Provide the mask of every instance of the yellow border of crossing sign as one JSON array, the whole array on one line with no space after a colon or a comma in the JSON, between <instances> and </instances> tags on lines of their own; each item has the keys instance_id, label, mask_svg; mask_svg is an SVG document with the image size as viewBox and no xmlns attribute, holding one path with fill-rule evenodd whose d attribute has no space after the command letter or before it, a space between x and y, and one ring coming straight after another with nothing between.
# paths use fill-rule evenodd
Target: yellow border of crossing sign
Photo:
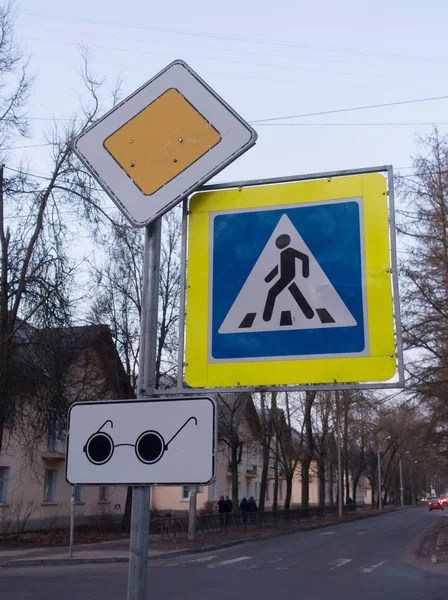
<instances>
[{"instance_id":1,"label":"yellow border of crossing sign","mask_svg":"<svg viewBox=\"0 0 448 600\"><path fill-rule=\"evenodd\" d=\"M396 362L390 258L387 190L385 178L379 174L367 174L282 184L250 186L236 189L200 192L194 195L190 202L186 332L186 356L185 379L194 388L210 387L265 386L273 385L387 381L396 374ZM276 356L268 346L260 348L264 343L263 332L250 334L247 353L235 358L228 354L216 352L215 340L226 339L218 337L232 334L217 332L222 323L213 325L214 295L217 289L226 290L213 285L214 271L214 223L217 216L259 212L286 211L297 208L328 206L345 202L357 203L361 216L360 225L360 247L363 277L362 306L365 345L355 351L298 352L293 356L289 353ZM239 264L228 263L226 276L230 286ZM245 247L236 230L233 248ZM255 225L249 233L255 241L259 231ZM249 333L242 331L236 334L241 341ZM310 330L307 340L313 338L318 328ZM295 339L295 331L288 331L288 340ZM268 242L264 238L262 246Z\"/></svg>"}]
</instances>

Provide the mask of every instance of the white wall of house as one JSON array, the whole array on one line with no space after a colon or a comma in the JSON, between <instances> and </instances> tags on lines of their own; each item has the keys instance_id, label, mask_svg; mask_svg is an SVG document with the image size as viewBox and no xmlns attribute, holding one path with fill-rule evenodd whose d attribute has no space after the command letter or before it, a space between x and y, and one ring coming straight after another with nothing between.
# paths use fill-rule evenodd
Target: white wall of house
<instances>
[{"instance_id":1,"label":"white wall of house","mask_svg":"<svg viewBox=\"0 0 448 600\"><path fill-rule=\"evenodd\" d=\"M65 442L59 439L55 445L54 439L47 440L36 452L31 463L19 441L6 433L0 458L0 531L6 532L10 530L25 529L53 528L60 526L68 526L70 513L72 488L65 480ZM75 488L75 516L77 524L113 521L124 512L127 487L116 487L80 486Z\"/></svg>"}]
</instances>

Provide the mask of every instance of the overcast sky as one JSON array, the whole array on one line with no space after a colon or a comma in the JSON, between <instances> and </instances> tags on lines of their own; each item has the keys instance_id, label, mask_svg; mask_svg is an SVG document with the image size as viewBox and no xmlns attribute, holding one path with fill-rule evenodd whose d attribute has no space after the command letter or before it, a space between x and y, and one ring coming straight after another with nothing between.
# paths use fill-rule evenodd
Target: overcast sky
<instances>
[{"instance_id":1,"label":"overcast sky","mask_svg":"<svg viewBox=\"0 0 448 600\"><path fill-rule=\"evenodd\" d=\"M29 107L33 119L32 140L15 142L17 146L42 143L42 132L51 117L66 118L77 109L80 90L78 44L90 45L95 73L106 77L110 88L118 76L122 76L124 96L132 92L175 58L183 58L234 108L248 121L420 99L448 95L448 45L446 31L448 4L441 0L425 3L415 0L379 0L372 2L357 0L322 1L278 0L232 0L216 3L203 0L151 2L144 0L79 0L67 4L56 0L18 0L17 36L25 52L31 55L31 69L36 75L36 83ZM429 132L435 123L443 134L448 131L448 98L411 104L271 121L254 125L259 135L257 146L219 175L216 180L246 179L361 167L390 163L399 169L408 168L416 146L416 135ZM41 172L46 162L46 148L36 147L17 151L12 160L27 152L34 171Z\"/></svg>"}]
</instances>

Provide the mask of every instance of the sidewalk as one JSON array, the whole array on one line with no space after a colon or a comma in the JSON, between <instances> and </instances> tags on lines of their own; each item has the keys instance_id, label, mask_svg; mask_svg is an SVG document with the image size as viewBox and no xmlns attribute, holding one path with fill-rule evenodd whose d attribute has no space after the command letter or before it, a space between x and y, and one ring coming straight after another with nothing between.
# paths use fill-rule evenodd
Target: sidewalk
<instances>
[{"instance_id":1,"label":"sidewalk","mask_svg":"<svg viewBox=\"0 0 448 600\"><path fill-rule=\"evenodd\" d=\"M184 537L163 540L158 536L150 536L149 558L158 559L173 557L189 553L205 552L241 544L247 542L253 542L298 532L332 526L351 521L387 514L394 510L399 510L394 507L388 507L380 513L376 510L360 508L357 512L345 515L340 519L336 516L328 516L324 518L315 518L295 524L289 524L284 527L279 526L263 527L262 529L248 528L247 531L236 529L229 530L225 532L220 531L199 535L195 542L190 542ZM0 551L0 567L51 566L60 566L74 564L124 563L129 561L129 539L116 540L85 545L75 545L72 558L69 555L67 547L30 548L25 550L8 549Z\"/></svg>"}]
</instances>

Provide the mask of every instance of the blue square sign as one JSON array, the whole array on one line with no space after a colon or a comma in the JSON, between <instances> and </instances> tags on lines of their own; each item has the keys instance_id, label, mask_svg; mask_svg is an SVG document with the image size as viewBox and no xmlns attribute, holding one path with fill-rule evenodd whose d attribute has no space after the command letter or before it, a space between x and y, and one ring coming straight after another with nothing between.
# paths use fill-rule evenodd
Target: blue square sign
<instances>
[{"instance_id":1,"label":"blue square sign","mask_svg":"<svg viewBox=\"0 0 448 600\"><path fill-rule=\"evenodd\" d=\"M261 361L277 359L346 356L365 356L368 352L368 336L366 304L362 197L291 205L233 210L211 213L209 268L210 300L208 362Z\"/></svg>"}]
</instances>

